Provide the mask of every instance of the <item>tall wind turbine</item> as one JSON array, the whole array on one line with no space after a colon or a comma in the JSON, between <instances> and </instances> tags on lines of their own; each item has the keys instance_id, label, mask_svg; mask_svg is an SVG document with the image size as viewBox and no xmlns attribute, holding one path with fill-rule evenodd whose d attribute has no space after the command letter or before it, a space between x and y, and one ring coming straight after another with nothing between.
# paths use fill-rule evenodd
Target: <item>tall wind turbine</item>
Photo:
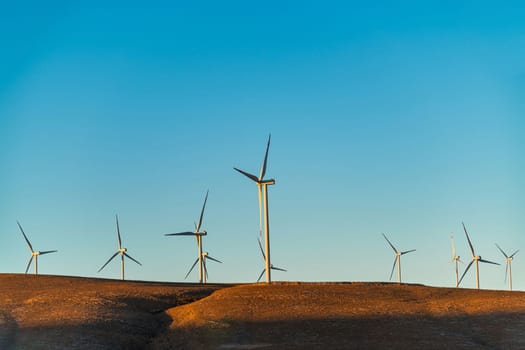
<instances>
[{"instance_id":1,"label":"tall wind turbine","mask_svg":"<svg viewBox=\"0 0 525 350\"><path fill-rule=\"evenodd\" d=\"M98 271L99 272L103 270L105 266L119 254L121 255L121 279L124 280L125 276L124 257L126 257L141 266L142 266L142 264L128 254L127 253L127 248L123 248L122 245L120 232L119 225L118 217L116 214L117 239L118 237L118 249Z\"/></svg>"},{"instance_id":2,"label":"tall wind turbine","mask_svg":"<svg viewBox=\"0 0 525 350\"><path fill-rule=\"evenodd\" d=\"M265 253L264 252L260 239L258 239L258 242L260 250L264 260L266 261ZM277 267L272 264L270 265L270 269L286 272L287 270ZM266 267L265 267L260 274L257 280L257 284L259 282L263 275L266 270Z\"/></svg>"},{"instance_id":3,"label":"tall wind turbine","mask_svg":"<svg viewBox=\"0 0 525 350\"><path fill-rule=\"evenodd\" d=\"M271 269L270 248L269 225L268 198L268 185L275 185L275 179L264 179L267 165L267 160L271 137L269 134L266 150L259 177L234 167L235 170L244 175L256 183L258 190L260 222L261 227L262 217L264 216L265 248L266 253L265 256L266 283L271 283ZM264 200L264 206L262 205ZM263 214L263 208L264 210L264 215Z\"/></svg>"},{"instance_id":4,"label":"tall wind turbine","mask_svg":"<svg viewBox=\"0 0 525 350\"><path fill-rule=\"evenodd\" d=\"M464 263L460 260L460 255L459 257L456 253L455 245L453 235L452 233L450 237L451 238L452 252L452 260L455 264L456 285L456 289L458 287L459 283L458 266L458 262Z\"/></svg>"},{"instance_id":5,"label":"tall wind turbine","mask_svg":"<svg viewBox=\"0 0 525 350\"><path fill-rule=\"evenodd\" d=\"M35 275L38 274L38 256L47 254L57 252L57 250L45 251L35 251L32 246L23 229L20 223L17 221L18 226L24 237L28 245L31 252L31 256L30 258L27 266L25 271L26 275L27 273L34 257L35 263Z\"/></svg>"},{"instance_id":6,"label":"tall wind turbine","mask_svg":"<svg viewBox=\"0 0 525 350\"><path fill-rule=\"evenodd\" d=\"M205 198L199 219L195 226L195 231L193 232L186 231L186 232L173 233L165 234L165 236L195 236L197 242L198 252L198 256L196 262L192 266L192 267L188 273L185 278L186 278L197 263L199 264L199 283L205 283L204 268L203 252L202 247L202 237L207 235L207 230L200 231L202 223L203 217L204 212L207 201L209 189L206 194Z\"/></svg>"},{"instance_id":7,"label":"tall wind turbine","mask_svg":"<svg viewBox=\"0 0 525 350\"><path fill-rule=\"evenodd\" d=\"M506 283L507 275L509 276L509 290L512 291L512 279L511 262L516 254L517 254L519 250L515 251L514 253L509 256L505 253L497 243L495 243L496 246L501 252L505 257L506 262L505 281Z\"/></svg>"},{"instance_id":8,"label":"tall wind turbine","mask_svg":"<svg viewBox=\"0 0 525 350\"><path fill-rule=\"evenodd\" d=\"M471 261L467 266L465 270L458 283L458 287L467 272L474 262L475 262L476 268L476 289L479 289L479 262L487 263L497 265L501 265L498 263L492 262L484 259L483 260L481 256L475 254L475 252L473 246L471 242L465 226L463 222L462 224L466 236L467 238L468 244L472 254L472 259Z\"/></svg>"},{"instance_id":9,"label":"tall wind turbine","mask_svg":"<svg viewBox=\"0 0 525 350\"><path fill-rule=\"evenodd\" d=\"M395 258L392 269L390 277L390 281L391 280L397 262L398 270L398 283L401 283L401 256L408 253L416 251L416 249L414 249L406 251L399 252L394 246L388 239L384 233L382 233L383 236L392 248L395 254Z\"/></svg>"}]
</instances>

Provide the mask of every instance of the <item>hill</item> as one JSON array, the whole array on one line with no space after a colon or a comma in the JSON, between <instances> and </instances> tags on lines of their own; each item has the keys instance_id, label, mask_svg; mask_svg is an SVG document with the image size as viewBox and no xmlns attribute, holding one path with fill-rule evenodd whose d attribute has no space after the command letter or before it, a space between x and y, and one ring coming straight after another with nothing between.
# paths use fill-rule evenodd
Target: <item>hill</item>
<instances>
[{"instance_id":1,"label":"hill","mask_svg":"<svg viewBox=\"0 0 525 350\"><path fill-rule=\"evenodd\" d=\"M269 285L243 285L216 291L210 296L194 303L170 309L168 313L173 320L168 331L156 339L150 348L157 349L184 348L195 349L422 349L525 349L525 340L522 335L525 328L525 293L428 287L419 285L402 285L382 283L282 283Z\"/></svg>"},{"instance_id":2,"label":"hill","mask_svg":"<svg viewBox=\"0 0 525 350\"><path fill-rule=\"evenodd\" d=\"M74 277L35 275L0 274L0 349L143 349L154 336L170 324L170 319L163 311L171 307L192 302L210 294L222 286L206 285L123 281Z\"/></svg>"},{"instance_id":3,"label":"hill","mask_svg":"<svg viewBox=\"0 0 525 350\"><path fill-rule=\"evenodd\" d=\"M259 349L496 349L524 349L525 343L522 332L525 327L525 293L429 287L420 285L379 283L289 283L230 285L207 285L108 280L76 277L0 274L0 349Z\"/></svg>"}]
</instances>

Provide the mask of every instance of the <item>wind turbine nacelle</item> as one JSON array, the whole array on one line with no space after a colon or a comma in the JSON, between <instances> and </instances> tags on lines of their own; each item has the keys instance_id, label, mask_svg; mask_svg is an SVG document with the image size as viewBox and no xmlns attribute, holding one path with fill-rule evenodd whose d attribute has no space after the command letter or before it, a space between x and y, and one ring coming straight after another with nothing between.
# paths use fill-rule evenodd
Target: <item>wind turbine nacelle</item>
<instances>
[{"instance_id":1,"label":"wind turbine nacelle","mask_svg":"<svg viewBox=\"0 0 525 350\"><path fill-rule=\"evenodd\" d=\"M473 257L473 260L480 260L483 258L480 256L477 256Z\"/></svg>"},{"instance_id":2,"label":"wind turbine nacelle","mask_svg":"<svg viewBox=\"0 0 525 350\"><path fill-rule=\"evenodd\" d=\"M202 236L206 236L207 235L207 231L203 230L205 231L199 232L198 231L197 235Z\"/></svg>"},{"instance_id":3,"label":"wind turbine nacelle","mask_svg":"<svg viewBox=\"0 0 525 350\"><path fill-rule=\"evenodd\" d=\"M265 185L273 185L275 184L275 180L274 179L270 179L268 180L262 180L260 183L260 184Z\"/></svg>"},{"instance_id":4,"label":"wind turbine nacelle","mask_svg":"<svg viewBox=\"0 0 525 350\"><path fill-rule=\"evenodd\" d=\"M117 251L120 253L124 253L127 252L127 248L121 248Z\"/></svg>"},{"instance_id":5,"label":"wind turbine nacelle","mask_svg":"<svg viewBox=\"0 0 525 350\"><path fill-rule=\"evenodd\" d=\"M32 254L32 256L36 256L40 255L40 252L38 251L33 251Z\"/></svg>"}]
</instances>

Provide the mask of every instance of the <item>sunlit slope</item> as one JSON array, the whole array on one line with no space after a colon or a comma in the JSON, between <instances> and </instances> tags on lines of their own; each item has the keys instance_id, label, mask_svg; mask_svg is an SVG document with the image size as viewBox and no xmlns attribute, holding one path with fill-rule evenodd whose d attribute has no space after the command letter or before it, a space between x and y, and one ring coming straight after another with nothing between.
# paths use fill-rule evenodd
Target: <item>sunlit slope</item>
<instances>
[{"instance_id":1,"label":"sunlit slope","mask_svg":"<svg viewBox=\"0 0 525 350\"><path fill-rule=\"evenodd\" d=\"M167 308L194 301L210 294L219 287L184 284L137 282L59 276L0 274L0 349L142 349L155 335L169 324L170 320L163 311Z\"/></svg>"},{"instance_id":2,"label":"sunlit slope","mask_svg":"<svg viewBox=\"0 0 525 350\"><path fill-rule=\"evenodd\" d=\"M159 336L154 343L154 348L160 349L177 347L195 349L233 348L244 349L261 348L282 349L383 349L387 348L400 349L489 349L498 348L525 349L525 339L522 335L525 328L525 293L426 287L419 285L405 285L374 283L350 283L346 284L314 283L287 283L270 285L245 285L219 290L212 295L194 303L170 309L167 313L173 318L169 333Z\"/></svg>"}]
</instances>

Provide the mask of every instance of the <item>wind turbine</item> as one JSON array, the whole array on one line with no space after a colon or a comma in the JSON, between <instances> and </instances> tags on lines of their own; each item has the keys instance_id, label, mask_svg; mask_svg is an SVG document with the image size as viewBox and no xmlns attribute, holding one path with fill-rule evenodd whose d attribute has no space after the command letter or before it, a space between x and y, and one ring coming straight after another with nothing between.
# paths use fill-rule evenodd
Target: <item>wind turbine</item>
<instances>
[{"instance_id":1,"label":"wind turbine","mask_svg":"<svg viewBox=\"0 0 525 350\"><path fill-rule=\"evenodd\" d=\"M456 283L456 288L458 287L459 283L458 266L458 262L464 263L460 260L460 256L456 255L455 243L454 242L453 234L451 234L450 239L451 237L452 253L452 260L455 264Z\"/></svg>"},{"instance_id":2,"label":"wind turbine","mask_svg":"<svg viewBox=\"0 0 525 350\"><path fill-rule=\"evenodd\" d=\"M142 266L142 264L128 254L127 253L127 248L123 248L122 245L120 232L119 225L118 217L116 214L116 225L117 229L118 245L118 249L98 271L99 272L101 272L108 263L112 260L119 254L121 255L121 279L124 281L125 277L124 257L126 257L141 266Z\"/></svg>"},{"instance_id":3,"label":"wind turbine","mask_svg":"<svg viewBox=\"0 0 525 350\"><path fill-rule=\"evenodd\" d=\"M509 277L509 290L512 291L512 279L511 262L516 254L517 254L519 250L515 251L512 255L508 256L501 248L496 242L495 244L496 246L501 252L505 257L506 262L505 281L506 282L507 277L507 273Z\"/></svg>"},{"instance_id":4,"label":"wind turbine","mask_svg":"<svg viewBox=\"0 0 525 350\"><path fill-rule=\"evenodd\" d=\"M57 252L57 250L45 251L35 251L32 246L23 229L20 223L17 221L18 226L24 237L28 245L31 252L31 256L30 258L27 266L25 271L26 275L27 273L34 257L35 263L35 275L38 274L38 256L47 254Z\"/></svg>"},{"instance_id":5,"label":"wind turbine","mask_svg":"<svg viewBox=\"0 0 525 350\"><path fill-rule=\"evenodd\" d=\"M218 263L222 263L223 262L210 256L208 252L203 252L201 256L202 258L204 274L203 272L203 279L205 284L207 282L208 274L206 263L206 260L209 259L213 261ZM199 258L197 258L186 275L185 280L199 261Z\"/></svg>"},{"instance_id":6,"label":"wind turbine","mask_svg":"<svg viewBox=\"0 0 525 350\"><path fill-rule=\"evenodd\" d=\"M265 242L265 260L266 282L271 284L271 269L270 248L269 225L268 198L268 185L275 185L275 179L264 179L266 170L269 147L270 146L271 134L269 134L266 150L259 177L234 167L235 170L244 175L256 183L258 190L260 222L260 235L262 232L261 225L262 227L263 208L264 210L264 220Z\"/></svg>"},{"instance_id":7,"label":"wind turbine","mask_svg":"<svg viewBox=\"0 0 525 350\"><path fill-rule=\"evenodd\" d=\"M465 270L458 283L458 286L473 263L475 262L476 268L476 289L479 289L479 262L487 263L497 265L501 265L498 263L492 262L484 259L483 260L481 256L475 254L475 252L471 242L465 226L463 222L462 224L472 255L472 260L467 266Z\"/></svg>"},{"instance_id":8,"label":"wind turbine","mask_svg":"<svg viewBox=\"0 0 525 350\"><path fill-rule=\"evenodd\" d=\"M202 237L207 235L207 230L200 231L202 223L203 217L204 212L207 201L209 189L206 194L205 198L199 219L198 223L195 224L195 231L193 232L186 231L186 232L173 233L165 234L165 236L195 236L197 242L198 252L198 257L196 261L192 266L192 267L188 273L185 278L186 278L197 263L199 264L199 283L205 283L204 270L204 264L202 246Z\"/></svg>"},{"instance_id":9,"label":"wind turbine","mask_svg":"<svg viewBox=\"0 0 525 350\"><path fill-rule=\"evenodd\" d=\"M264 260L266 261L265 253L264 252L260 239L258 239L258 242L260 250ZM277 267L272 264L270 265L270 269L286 272L287 270ZM258 283L266 270L266 267L265 267L260 274L257 280L257 284Z\"/></svg>"},{"instance_id":10,"label":"wind turbine","mask_svg":"<svg viewBox=\"0 0 525 350\"><path fill-rule=\"evenodd\" d=\"M383 236L394 251L395 255L395 259L393 265L390 277L390 281L391 280L397 262L398 268L398 283L401 283L401 256L408 253L415 251L417 250L415 249L409 250L407 251L399 252L394 246L388 239L384 233L382 233Z\"/></svg>"}]
</instances>

